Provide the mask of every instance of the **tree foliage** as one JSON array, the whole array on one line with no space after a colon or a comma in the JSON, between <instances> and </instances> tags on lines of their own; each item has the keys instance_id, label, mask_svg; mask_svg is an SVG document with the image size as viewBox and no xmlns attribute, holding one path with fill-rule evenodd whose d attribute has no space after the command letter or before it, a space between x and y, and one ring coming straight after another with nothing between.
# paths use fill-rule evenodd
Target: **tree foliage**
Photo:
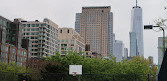
<instances>
[{"instance_id":1,"label":"tree foliage","mask_svg":"<svg viewBox=\"0 0 167 81\"><path fill-rule=\"evenodd\" d=\"M54 56L48 57L44 57L43 60L46 60L58 62L62 65L60 66L48 66L46 72L61 73L68 74L69 70L69 65L82 65L82 74L83 72L82 79L88 81L93 78L95 79L93 81L97 81L96 79L98 79L98 81L102 81L107 80L115 79L117 81L119 78L119 81L133 80L136 79L140 81L145 81L147 78L148 74L152 75L155 74L154 70L152 69L150 69L149 61L143 57L139 57L139 56L132 58L132 60L124 60L121 62L116 62L116 58L111 56L111 59L105 59L105 60L102 58L86 58L85 56L81 56L81 54L79 53L73 52L65 56L62 56L58 53L57 52ZM63 68L64 69L60 72L61 71L54 71L49 70L49 68L52 69L57 69L55 68L62 70L59 68ZM105 75L107 76L103 76L103 78L102 79L101 75ZM61 77L64 78L66 77ZM91 76L88 76L89 75Z\"/></svg>"},{"instance_id":2,"label":"tree foliage","mask_svg":"<svg viewBox=\"0 0 167 81\"><path fill-rule=\"evenodd\" d=\"M0 80L3 81L19 81L23 79L25 79L26 75L22 73L26 73L26 67L24 66L19 66L12 63L10 64L6 63L2 63L1 61L0 66Z\"/></svg>"}]
</instances>

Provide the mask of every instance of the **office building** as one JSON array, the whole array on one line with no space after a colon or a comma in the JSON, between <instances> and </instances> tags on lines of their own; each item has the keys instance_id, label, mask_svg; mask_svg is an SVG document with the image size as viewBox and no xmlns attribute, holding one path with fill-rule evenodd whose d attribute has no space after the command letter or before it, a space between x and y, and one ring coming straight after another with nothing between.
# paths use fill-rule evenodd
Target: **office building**
<instances>
[{"instance_id":1,"label":"office building","mask_svg":"<svg viewBox=\"0 0 167 81\"><path fill-rule=\"evenodd\" d=\"M90 51L97 52L97 53L102 55L103 57L107 57L113 54L113 41L112 37L113 33L113 14L114 13L110 12L111 7L109 6L99 6L95 7L82 7L82 13L77 13L76 16L75 29L79 34L80 32L81 37L83 37L85 44L89 44L90 46Z\"/></svg>"},{"instance_id":2,"label":"office building","mask_svg":"<svg viewBox=\"0 0 167 81\"><path fill-rule=\"evenodd\" d=\"M130 57L138 56L137 45L136 33L135 32L131 32L129 33L130 37Z\"/></svg>"},{"instance_id":3,"label":"office building","mask_svg":"<svg viewBox=\"0 0 167 81\"><path fill-rule=\"evenodd\" d=\"M140 55L138 56L144 56L143 40L143 28L142 13L142 8L141 7L137 5L137 0L136 3L136 7L135 5L132 9L131 18L131 24L130 39L130 55L131 57L136 56ZM136 45L135 43L136 40Z\"/></svg>"},{"instance_id":4,"label":"office building","mask_svg":"<svg viewBox=\"0 0 167 81\"><path fill-rule=\"evenodd\" d=\"M124 46L123 42L119 40L115 40L113 50L113 56L117 57L116 58L116 62L119 62L123 60L124 50Z\"/></svg>"},{"instance_id":5,"label":"office building","mask_svg":"<svg viewBox=\"0 0 167 81\"><path fill-rule=\"evenodd\" d=\"M127 59L128 57L128 48L124 48L124 56L123 54L124 59Z\"/></svg>"},{"instance_id":6,"label":"office building","mask_svg":"<svg viewBox=\"0 0 167 81\"><path fill-rule=\"evenodd\" d=\"M79 33L80 33L80 14L82 13L76 13L76 17L75 24L75 31Z\"/></svg>"},{"instance_id":7,"label":"office building","mask_svg":"<svg viewBox=\"0 0 167 81\"><path fill-rule=\"evenodd\" d=\"M76 51L77 53L81 52L81 54L84 54L85 50L85 44L83 39L78 32L77 33L74 29L70 28L59 28L58 31L59 44L58 47L59 48L58 51L61 55L65 55L73 51Z\"/></svg>"},{"instance_id":8,"label":"office building","mask_svg":"<svg viewBox=\"0 0 167 81\"><path fill-rule=\"evenodd\" d=\"M163 59L164 54L163 53L163 37L158 37L158 64L159 68L157 69L160 69ZM167 37L165 38L166 40L167 38Z\"/></svg>"},{"instance_id":9,"label":"office building","mask_svg":"<svg viewBox=\"0 0 167 81\"><path fill-rule=\"evenodd\" d=\"M15 19L18 21L22 23L24 27L24 37L25 39L29 39L32 43L32 50L31 57L41 57L50 56L55 54L55 51L57 51L58 39L58 25L53 22L50 20L46 18L42 21L44 22L37 21L39 20L31 21L26 21L22 19Z\"/></svg>"}]
</instances>

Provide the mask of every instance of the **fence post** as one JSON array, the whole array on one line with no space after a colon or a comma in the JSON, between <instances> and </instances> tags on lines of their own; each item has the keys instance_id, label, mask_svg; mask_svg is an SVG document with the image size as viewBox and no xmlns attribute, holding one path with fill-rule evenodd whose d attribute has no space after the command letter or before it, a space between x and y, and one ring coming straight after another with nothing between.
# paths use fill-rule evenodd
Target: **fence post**
<instances>
[{"instance_id":1,"label":"fence post","mask_svg":"<svg viewBox=\"0 0 167 81\"><path fill-rule=\"evenodd\" d=\"M149 78L149 73L148 76L148 81L150 81Z\"/></svg>"},{"instance_id":2,"label":"fence post","mask_svg":"<svg viewBox=\"0 0 167 81\"><path fill-rule=\"evenodd\" d=\"M14 72L13 71L12 75L13 73L12 80L13 81L14 77Z\"/></svg>"},{"instance_id":3,"label":"fence post","mask_svg":"<svg viewBox=\"0 0 167 81\"><path fill-rule=\"evenodd\" d=\"M135 81L137 81L136 78L136 74L134 74Z\"/></svg>"},{"instance_id":4,"label":"fence post","mask_svg":"<svg viewBox=\"0 0 167 81\"><path fill-rule=\"evenodd\" d=\"M80 81L80 76L82 75L79 75L78 80L79 81Z\"/></svg>"}]
</instances>

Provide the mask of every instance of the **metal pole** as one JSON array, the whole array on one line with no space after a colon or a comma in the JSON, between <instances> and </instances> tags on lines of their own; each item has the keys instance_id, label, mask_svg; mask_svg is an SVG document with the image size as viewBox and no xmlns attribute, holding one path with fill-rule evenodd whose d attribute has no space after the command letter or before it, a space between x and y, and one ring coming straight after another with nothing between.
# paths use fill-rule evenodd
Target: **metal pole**
<instances>
[{"instance_id":1,"label":"metal pole","mask_svg":"<svg viewBox=\"0 0 167 81\"><path fill-rule=\"evenodd\" d=\"M150 81L149 78L149 73L148 76L148 81Z\"/></svg>"},{"instance_id":2,"label":"metal pole","mask_svg":"<svg viewBox=\"0 0 167 81\"><path fill-rule=\"evenodd\" d=\"M79 75L78 80L79 81L80 81L80 76L82 75Z\"/></svg>"},{"instance_id":3,"label":"metal pole","mask_svg":"<svg viewBox=\"0 0 167 81\"><path fill-rule=\"evenodd\" d=\"M164 28L159 26L163 32L163 56L164 58L165 50L165 33Z\"/></svg>"},{"instance_id":4,"label":"metal pole","mask_svg":"<svg viewBox=\"0 0 167 81\"><path fill-rule=\"evenodd\" d=\"M163 57L164 57L165 51L165 32L163 28L161 26L161 28L163 31L163 49L164 49L163 53Z\"/></svg>"}]
</instances>

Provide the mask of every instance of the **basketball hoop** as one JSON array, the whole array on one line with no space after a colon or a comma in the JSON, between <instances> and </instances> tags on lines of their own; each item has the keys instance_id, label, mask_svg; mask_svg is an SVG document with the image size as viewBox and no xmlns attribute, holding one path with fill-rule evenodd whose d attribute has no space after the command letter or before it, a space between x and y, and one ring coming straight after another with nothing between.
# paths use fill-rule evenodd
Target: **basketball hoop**
<instances>
[{"instance_id":1,"label":"basketball hoop","mask_svg":"<svg viewBox=\"0 0 167 81\"><path fill-rule=\"evenodd\" d=\"M73 75L74 76L78 75L82 75L82 65L69 65L69 75Z\"/></svg>"},{"instance_id":2,"label":"basketball hoop","mask_svg":"<svg viewBox=\"0 0 167 81\"><path fill-rule=\"evenodd\" d=\"M75 75L76 77L77 72L72 72L74 77Z\"/></svg>"}]
</instances>

